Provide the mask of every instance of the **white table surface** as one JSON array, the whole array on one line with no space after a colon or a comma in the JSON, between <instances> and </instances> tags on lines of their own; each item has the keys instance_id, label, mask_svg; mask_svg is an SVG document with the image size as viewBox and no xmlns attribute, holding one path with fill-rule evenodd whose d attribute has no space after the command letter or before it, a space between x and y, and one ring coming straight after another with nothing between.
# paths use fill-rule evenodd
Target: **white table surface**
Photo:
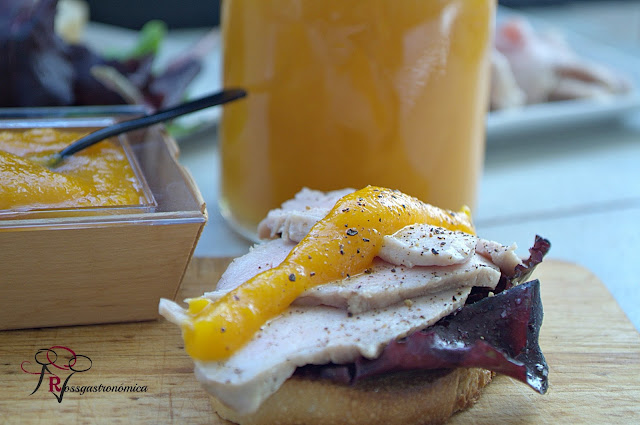
<instances>
[{"instance_id":1,"label":"white table surface","mask_svg":"<svg viewBox=\"0 0 640 425\"><path fill-rule=\"evenodd\" d=\"M516 241L523 256L537 233L551 240L552 248L549 257L579 264L591 270L604 282L636 327L640 330L640 280L636 269L640 262L640 111L626 115L617 121L587 125L576 128L535 132L488 140L484 172L479 188L479 204L474 214L478 235L508 244ZM231 231L217 210L218 182L218 161L215 129L197 137L181 142L181 161L192 173L208 205L209 221L195 250L195 256L237 256L246 252L251 244ZM640 1L606 2L616 8L597 3L528 10L531 14L577 32L582 32L640 57ZM88 40L116 46L132 42L132 34L92 23L87 32ZM161 56L161 61L179 52L205 30L183 30L171 32ZM217 58L212 57L195 84L199 91L212 91L219 87Z\"/></svg>"}]
</instances>

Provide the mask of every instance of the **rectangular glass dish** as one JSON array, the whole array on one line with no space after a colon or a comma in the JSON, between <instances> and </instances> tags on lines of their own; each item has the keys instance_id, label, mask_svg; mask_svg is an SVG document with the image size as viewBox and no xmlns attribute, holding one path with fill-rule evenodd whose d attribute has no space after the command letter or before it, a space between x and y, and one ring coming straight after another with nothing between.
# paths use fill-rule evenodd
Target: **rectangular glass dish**
<instances>
[{"instance_id":1,"label":"rectangular glass dish","mask_svg":"<svg viewBox=\"0 0 640 425\"><path fill-rule=\"evenodd\" d=\"M115 138L110 138L106 143L112 143L124 153L126 162L133 172L135 181L131 184L139 189L141 202L123 205L70 207L55 207L37 206L21 207L9 209L0 209L0 221L8 218L33 219L55 217L64 217L88 215L102 215L125 214L144 212L153 212L157 206L154 196L147 183L144 175L128 141L127 133ZM4 118L0 117L0 134L14 133L22 133L33 130L40 130L45 131L49 129L60 132L71 131L81 133L89 133L101 128L114 124L118 121L118 117L73 117L64 119L48 118ZM0 151L3 150L3 141L0 139Z\"/></svg>"}]
</instances>

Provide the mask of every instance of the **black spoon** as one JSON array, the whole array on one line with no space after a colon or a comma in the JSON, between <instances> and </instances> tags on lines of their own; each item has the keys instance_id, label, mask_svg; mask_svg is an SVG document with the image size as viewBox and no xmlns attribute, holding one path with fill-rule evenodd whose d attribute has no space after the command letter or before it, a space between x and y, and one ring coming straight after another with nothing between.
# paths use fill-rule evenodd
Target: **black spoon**
<instances>
[{"instance_id":1,"label":"black spoon","mask_svg":"<svg viewBox=\"0 0 640 425\"><path fill-rule=\"evenodd\" d=\"M241 89L227 89L214 94L181 104L175 107L159 111L155 113L138 118L122 122L102 128L79 139L60 151L45 158L35 158L34 161L40 162L49 168L53 168L60 164L65 158L99 142L110 137L165 121L206 108L224 104L245 97L247 93Z\"/></svg>"}]
</instances>

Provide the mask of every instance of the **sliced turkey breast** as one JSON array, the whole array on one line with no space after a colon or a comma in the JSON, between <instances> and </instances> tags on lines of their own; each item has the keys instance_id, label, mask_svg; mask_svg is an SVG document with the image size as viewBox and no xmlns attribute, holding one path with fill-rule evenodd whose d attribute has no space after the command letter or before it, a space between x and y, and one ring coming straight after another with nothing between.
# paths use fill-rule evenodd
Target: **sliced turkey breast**
<instances>
[{"instance_id":1,"label":"sliced turkey breast","mask_svg":"<svg viewBox=\"0 0 640 425\"><path fill-rule=\"evenodd\" d=\"M375 358L389 341L431 325L463 305L471 288L460 289L449 289L388 307L354 315L340 309L323 306L292 306L279 316L266 323L247 345L222 362L195 361L195 372L198 379L210 393L240 413L254 412L266 398L277 390L293 373L297 367L309 364L350 363L360 356L367 358ZM184 312L176 303L162 299L159 312L169 320L179 325L183 324Z\"/></svg>"}]
</instances>

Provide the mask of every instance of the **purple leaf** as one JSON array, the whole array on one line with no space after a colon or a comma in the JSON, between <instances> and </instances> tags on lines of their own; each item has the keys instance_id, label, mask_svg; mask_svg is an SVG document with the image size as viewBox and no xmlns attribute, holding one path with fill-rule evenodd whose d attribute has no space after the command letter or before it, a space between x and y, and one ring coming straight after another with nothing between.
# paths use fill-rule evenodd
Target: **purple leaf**
<instances>
[{"instance_id":1,"label":"purple leaf","mask_svg":"<svg viewBox=\"0 0 640 425\"><path fill-rule=\"evenodd\" d=\"M536 234L534 244L529 250L530 255L528 259L523 260L523 265L517 265L513 274L509 275L502 274L498 283L493 291L488 288L474 287L467 299L466 304L471 304L489 296L490 292L497 294L513 286L526 281L531 276L537 265L541 263L544 257L549 251L551 246L550 241Z\"/></svg>"},{"instance_id":2,"label":"purple leaf","mask_svg":"<svg viewBox=\"0 0 640 425\"><path fill-rule=\"evenodd\" d=\"M540 297L539 280L534 280L514 287L496 295L466 306L428 329L414 333L403 339L391 342L384 350L381 356L376 360L359 359L355 364L354 380L377 374L401 370L467 367L480 367L510 376L527 384L540 393L546 393L548 369L543 355L538 344L538 337L543 315Z\"/></svg>"},{"instance_id":3,"label":"purple leaf","mask_svg":"<svg viewBox=\"0 0 640 425\"><path fill-rule=\"evenodd\" d=\"M25 1L7 0L0 3L0 78L2 82L0 90L0 106L61 106L73 104L74 99L72 85L74 77L74 71L69 59L67 46L54 32L54 18L56 10L57 0Z\"/></svg>"},{"instance_id":4,"label":"purple leaf","mask_svg":"<svg viewBox=\"0 0 640 425\"><path fill-rule=\"evenodd\" d=\"M124 60L109 60L83 46L66 44L53 30L58 0L3 0L0 4L0 89L0 107L23 107L126 104L123 94L102 83L92 75L92 68L104 65L112 67L142 94L143 102L153 109L175 105L183 98L187 87L201 70L203 57L211 46L211 35L205 36L203 40L188 50L157 75L152 73L153 55L145 55Z\"/></svg>"}]
</instances>

